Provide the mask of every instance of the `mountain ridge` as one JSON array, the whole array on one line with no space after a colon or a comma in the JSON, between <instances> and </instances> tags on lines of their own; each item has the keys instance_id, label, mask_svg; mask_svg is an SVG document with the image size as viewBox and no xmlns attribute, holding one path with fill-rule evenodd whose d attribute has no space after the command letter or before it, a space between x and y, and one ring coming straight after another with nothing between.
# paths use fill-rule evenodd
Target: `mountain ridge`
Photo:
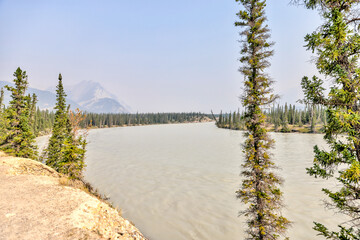
<instances>
[{"instance_id":1,"label":"mountain ridge","mask_svg":"<svg viewBox=\"0 0 360 240\"><path fill-rule=\"evenodd\" d=\"M112 94L102 87L100 83L96 82L88 81L84 81L69 87L64 87L68 97L66 99L68 105L69 103L72 110L79 108L79 109L87 112L98 113L129 113L129 110L119 102L115 95ZM56 95L53 91L45 90L41 90L36 88L28 87L27 94L31 94L35 93L38 97L38 101L37 106L42 110L53 110L55 106L56 102ZM4 90L4 102L7 106L7 104L11 99L10 94L5 88ZM4 87L5 85L14 86L14 84L10 82L4 81L0 81L0 88L4 88Z\"/></svg>"},{"instance_id":2,"label":"mountain ridge","mask_svg":"<svg viewBox=\"0 0 360 240\"><path fill-rule=\"evenodd\" d=\"M126 107L121 104L115 95L106 90L100 83L92 81L83 81L68 87L68 96L79 104L84 108L89 109L96 113L110 112L123 113L127 113L130 111Z\"/></svg>"}]
</instances>

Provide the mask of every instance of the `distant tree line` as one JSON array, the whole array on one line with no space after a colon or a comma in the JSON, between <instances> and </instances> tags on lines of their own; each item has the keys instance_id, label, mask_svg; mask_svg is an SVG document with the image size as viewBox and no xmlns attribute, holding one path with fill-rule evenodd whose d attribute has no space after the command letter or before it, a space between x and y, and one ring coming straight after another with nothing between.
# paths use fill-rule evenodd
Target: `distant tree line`
<instances>
[{"instance_id":1,"label":"distant tree line","mask_svg":"<svg viewBox=\"0 0 360 240\"><path fill-rule=\"evenodd\" d=\"M210 116L199 112L192 112L190 113L138 113L134 114L120 113L106 113L102 114L94 113L87 113L84 121L81 123L83 127L87 127L91 126L101 128L105 127L128 126L142 125L159 124L181 123L194 122L199 122L206 121L210 120Z\"/></svg>"},{"instance_id":2,"label":"distant tree line","mask_svg":"<svg viewBox=\"0 0 360 240\"><path fill-rule=\"evenodd\" d=\"M305 104L305 108L296 108L296 106L291 104L286 104L282 106L278 105L273 105L270 109L266 109L263 111L266 117L265 124L272 129L271 130L283 132L299 131L298 128L302 128L309 127L305 131L313 133L323 131L322 127L327 123L326 112L326 107L319 105L315 105ZM219 128L224 128L236 130L245 130L245 123L244 112L239 110L234 112L226 113L220 113L217 117L217 123L216 123ZM298 127L297 129L288 127L289 125Z\"/></svg>"},{"instance_id":3,"label":"distant tree line","mask_svg":"<svg viewBox=\"0 0 360 240\"><path fill-rule=\"evenodd\" d=\"M202 122L211 120L211 115L198 112L193 112L187 113L183 113L137 113L133 114L127 113L83 113L82 115L84 119L78 124L83 128L93 127L100 128L130 126L160 124L182 123L197 122ZM51 133L52 129L55 119L55 112L48 110L40 110L38 107L34 115L34 124L32 125L33 131L37 137L42 135Z\"/></svg>"},{"instance_id":4,"label":"distant tree line","mask_svg":"<svg viewBox=\"0 0 360 240\"><path fill-rule=\"evenodd\" d=\"M38 107L34 116L34 121L33 130L36 136L40 136L42 135L51 133L51 130L53 126L55 118L55 114L53 111L47 110L41 110Z\"/></svg>"},{"instance_id":5,"label":"distant tree line","mask_svg":"<svg viewBox=\"0 0 360 240\"><path fill-rule=\"evenodd\" d=\"M160 124L182 123L197 122L209 121L211 119L210 115L198 112L191 112L189 113L138 113L134 114L126 113L84 113L83 115L84 119L79 123L82 128L93 127L100 128L143 125ZM55 112L50 110L40 110L38 107L34 113L33 122L31 126L34 134L38 136L50 134L55 120Z\"/></svg>"}]
</instances>

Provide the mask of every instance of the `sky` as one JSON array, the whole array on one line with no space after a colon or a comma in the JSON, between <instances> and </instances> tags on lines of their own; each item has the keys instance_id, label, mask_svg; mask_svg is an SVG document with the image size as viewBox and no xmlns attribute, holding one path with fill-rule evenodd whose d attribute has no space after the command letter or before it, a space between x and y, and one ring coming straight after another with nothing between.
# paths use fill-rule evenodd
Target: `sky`
<instances>
[{"instance_id":1,"label":"sky","mask_svg":"<svg viewBox=\"0 0 360 240\"><path fill-rule=\"evenodd\" d=\"M62 73L64 85L70 85L83 81L95 81L130 106L133 112L208 112L233 111L241 107L240 97L244 78L238 71L240 54L239 34L240 28L233 26L237 19L236 14L242 6L234 1L215 0L131 0L0 0L0 80L11 81L13 72L19 67L27 71L30 87L45 89L56 86L58 74ZM322 23L317 12L288 4L291 0L268 0L266 12L274 46L275 54L270 60L273 65L267 70L272 79L276 81L274 86L275 92L281 96L280 103L294 103L302 97L300 82L302 77L316 75L316 70L311 61L312 53L305 50L304 35L315 30Z\"/></svg>"}]
</instances>

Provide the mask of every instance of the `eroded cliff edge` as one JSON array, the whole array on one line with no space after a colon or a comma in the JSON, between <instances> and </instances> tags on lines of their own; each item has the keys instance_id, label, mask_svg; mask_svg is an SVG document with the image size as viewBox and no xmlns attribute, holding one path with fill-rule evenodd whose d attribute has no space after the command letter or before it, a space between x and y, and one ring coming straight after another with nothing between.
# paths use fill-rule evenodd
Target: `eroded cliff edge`
<instances>
[{"instance_id":1,"label":"eroded cliff edge","mask_svg":"<svg viewBox=\"0 0 360 240\"><path fill-rule=\"evenodd\" d=\"M71 185L66 177L59 175L56 171L41 163L30 159L18 158L8 156L0 152L0 240L25 239L124 239L147 240L129 221L124 219L117 210L111 207L105 202L97 198L71 183Z\"/></svg>"}]
</instances>

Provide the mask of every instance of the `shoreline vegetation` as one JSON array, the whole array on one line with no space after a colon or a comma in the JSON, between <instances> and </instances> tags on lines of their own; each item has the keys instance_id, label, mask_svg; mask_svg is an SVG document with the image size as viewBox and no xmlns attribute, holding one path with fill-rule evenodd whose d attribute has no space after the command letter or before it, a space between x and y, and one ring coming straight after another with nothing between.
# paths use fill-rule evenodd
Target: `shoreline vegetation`
<instances>
[{"instance_id":1,"label":"shoreline vegetation","mask_svg":"<svg viewBox=\"0 0 360 240\"><path fill-rule=\"evenodd\" d=\"M117 114L111 113L106 114L88 113L84 113L85 119L80 123L81 128L92 129L97 129L119 127L146 126L153 125L194 123L215 122L217 127L227 129L245 131L245 124L243 118L243 112L239 111L235 112L215 114L216 115L201 113L143 113L129 114L121 113ZM270 111L266 112L266 121L265 128L270 132L295 133L311 133L322 134L324 131L324 125L326 122L326 109L320 107L314 106L314 120L312 120L312 106L307 106L303 109L296 109L295 106L290 104L289 109L286 104L283 106L278 106ZM40 112L37 115L39 120L36 126L36 136L38 137L51 134L51 126L44 127L44 123L49 122L48 126L53 123L53 113L47 110L37 110ZM287 117L284 116L287 111ZM46 128L41 131L38 130Z\"/></svg>"},{"instance_id":2,"label":"shoreline vegetation","mask_svg":"<svg viewBox=\"0 0 360 240\"><path fill-rule=\"evenodd\" d=\"M271 132L294 133L324 133L324 126L328 122L328 118L326 114L326 108L318 105L305 105L305 109L299 109L294 106L296 105L288 105L286 104L283 106L278 105L264 111L265 119L265 127L267 131ZM213 115L213 118L216 119L216 127L221 128L235 130L246 130L245 123L244 112L236 111L238 112L222 113L222 112L218 115Z\"/></svg>"},{"instance_id":3,"label":"shoreline vegetation","mask_svg":"<svg viewBox=\"0 0 360 240\"><path fill-rule=\"evenodd\" d=\"M210 115L198 112L191 112L187 113L183 112L184 113L137 113L133 114L121 113L106 113L102 114L90 113L85 113L85 117L80 126L84 128L109 128L113 127L134 126L156 125L161 124L193 123L202 122L208 122L213 121Z\"/></svg>"},{"instance_id":4,"label":"shoreline vegetation","mask_svg":"<svg viewBox=\"0 0 360 240\"><path fill-rule=\"evenodd\" d=\"M191 123L210 122L214 121L210 114L192 112L186 113L136 113L132 114L128 113L105 113L101 114L95 113L88 113L84 112L82 117L84 118L79 124L80 127L84 129L94 129L118 127L139 126L168 124ZM51 134L53 124L55 117L54 112L47 110L43 110L37 109L35 116L34 126L33 130L37 137Z\"/></svg>"},{"instance_id":5,"label":"shoreline vegetation","mask_svg":"<svg viewBox=\"0 0 360 240\"><path fill-rule=\"evenodd\" d=\"M315 134L324 134L324 132L323 125L315 125L315 131L311 131L311 125L308 125L310 124L300 126L298 125L290 125L286 126L288 127L286 131L280 128L276 129L275 130L275 126L271 124L266 124L265 127L268 132L285 133L296 133ZM218 128L229 129L227 130L245 131L246 129L244 128L232 127L230 129L229 125L223 125L221 126L217 126Z\"/></svg>"},{"instance_id":6,"label":"shoreline vegetation","mask_svg":"<svg viewBox=\"0 0 360 240\"><path fill-rule=\"evenodd\" d=\"M105 113L101 114L95 113L84 113L84 120L80 123L80 127L86 129L95 129L119 127L139 126L186 123L216 122L216 126L220 128L235 130L245 130L244 113L239 111L229 112L231 113L209 114L192 112L188 113L117 113ZM274 106L269 110L265 111L266 119L265 128L271 132L294 133L324 133L324 125L327 121L326 112L325 108L318 106L305 105L305 108L300 109L292 105ZM48 110L42 110L38 109L35 118L34 131L37 137L51 134L51 129L54 122L54 113Z\"/></svg>"}]
</instances>

